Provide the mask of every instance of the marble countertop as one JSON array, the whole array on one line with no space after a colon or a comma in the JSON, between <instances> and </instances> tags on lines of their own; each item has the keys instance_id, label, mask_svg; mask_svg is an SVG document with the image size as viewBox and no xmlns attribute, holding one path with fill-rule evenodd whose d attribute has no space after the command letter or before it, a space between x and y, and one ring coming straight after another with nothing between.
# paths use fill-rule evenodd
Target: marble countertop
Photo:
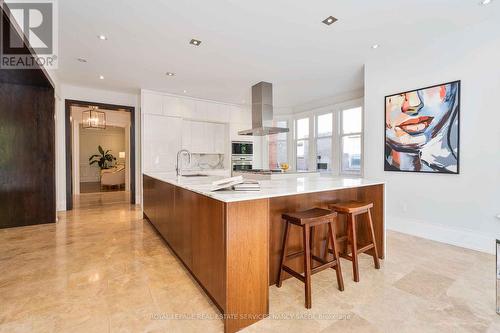
<instances>
[{"instance_id":1,"label":"marble countertop","mask_svg":"<svg viewBox=\"0 0 500 333\"><path fill-rule=\"evenodd\" d=\"M173 173L163 173L149 172L144 174L151 177L180 187L212 198L224 202L234 202L285 196L353 188L375 185L384 184L383 181L370 180L365 178L345 177L334 177L327 175L322 175L318 177L302 177L299 175L296 177L283 179L263 180L259 181L261 187L260 191L239 192L230 190L211 191L213 181L219 180L225 178L220 176L196 177L178 177Z\"/></svg>"}]
</instances>

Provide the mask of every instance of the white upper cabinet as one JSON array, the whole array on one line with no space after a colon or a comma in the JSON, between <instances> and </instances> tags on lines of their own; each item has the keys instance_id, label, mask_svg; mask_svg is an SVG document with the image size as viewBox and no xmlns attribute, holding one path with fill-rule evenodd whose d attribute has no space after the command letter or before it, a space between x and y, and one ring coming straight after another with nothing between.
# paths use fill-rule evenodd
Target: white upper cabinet
<instances>
[{"instance_id":1,"label":"white upper cabinet","mask_svg":"<svg viewBox=\"0 0 500 333\"><path fill-rule=\"evenodd\" d=\"M163 113L163 95L154 93L144 92L143 91L141 101L142 99L142 110L141 110L143 114L149 114L162 115Z\"/></svg>"},{"instance_id":2,"label":"white upper cabinet","mask_svg":"<svg viewBox=\"0 0 500 333\"><path fill-rule=\"evenodd\" d=\"M192 121L191 122L191 152L194 153L206 153L206 141L208 141L204 134L205 134L205 126L204 122Z\"/></svg>"},{"instance_id":3,"label":"white upper cabinet","mask_svg":"<svg viewBox=\"0 0 500 333\"><path fill-rule=\"evenodd\" d=\"M218 122L225 123L229 123L230 121L230 115L229 111L230 111L229 107L231 107L229 105L221 104L218 105L217 115L216 119L213 120Z\"/></svg>"},{"instance_id":4,"label":"white upper cabinet","mask_svg":"<svg viewBox=\"0 0 500 333\"><path fill-rule=\"evenodd\" d=\"M215 153L215 126L216 124L208 122L204 122L203 125L204 129L203 136L203 147L202 152L207 153Z\"/></svg>"},{"instance_id":5,"label":"white upper cabinet","mask_svg":"<svg viewBox=\"0 0 500 333\"><path fill-rule=\"evenodd\" d=\"M226 130L226 125L217 123L187 120L183 120L182 129L182 147L189 150L192 153L215 154L226 154L226 147L229 143L227 139Z\"/></svg>"},{"instance_id":6,"label":"white upper cabinet","mask_svg":"<svg viewBox=\"0 0 500 333\"><path fill-rule=\"evenodd\" d=\"M233 105L228 107L229 111L229 118L231 123L239 123L241 124L246 123L250 123L250 125L252 120L251 117L251 110L250 106L237 106Z\"/></svg>"},{"instance_id":7,"label":"white upper cabinet","mask_svg":"<svg viewBox=\"0 0 500 333\"><path fill-rule=\"evenodd\" d=\"M221 119L220 112L219 113L221 105L222 104L214 103L207 103L205 112L205 116L207 121L226 121L228 120Z\"/></svg>"},{"instance_id":8,"label":"white upper cabinet","mask_svg":"<svg viewBox=\"0 0 500 333\"><path fill-rule=\"evenodd\" d=\"M251 128L251 114L250 107L226 104L204 100L198 100L182 96L177 96L153 91L141 90L141 110L143 117L142 129L143 167L145 172L166 172L175 170L175 161L177 152L181 149L186 149L193 153L206 154L230 154L230 140L254 141L252 137L238 135L237 131Z\"/></svg>"},{"instance_id":9,"label":"white upper cabinet","mask_svg":"<svg viewBox=\"0 0 500 333\"><path fill-rule=\"evenodd\" d=\"M179 103L180 113L183 119L184 118L196 118L197 108L195 100L189 99L185 99L179 98Z\"/></svg>"},{"instance_id":10,"label":"white upper cabinet","mask_svg":"<svg viewBox=\"0 0 500 333\"><path fill-rule=\"evenodd\" d=\"M192 122L190 121L183 120L182 125L182 148L187 150L192 151L192 125L191 127Z\"/></svg>"},{"instance_id":11,"label":"white upper cabinet","mask_svg":"<svg viewBox=\"0 0 500 333\"><path fill-rule=\"evenodd\" d=\"M229 143L227 139L226 138L226 125L224 124L213 124L214 132L214 152L218 154L225 154L226 152L226 148L229 147Z\"/></svg>"},{"instance_id":12,"label":"white upper cabinet","mask_svg":"<svg viewBox=\"0 0 500 333\"><path fill-rule=\"evenodd\" d=\"M226 123L230 122L229 110L227 105L219 103L206 101L196 101L196 114L191 118L204 121L213 122L217 122Z\"/></svg>"},{"instance_id":13,"label":"white upper cabinet","mask_svg":"<svg viewBox=\"0 0 500 333\"><path fill-rule=\"evenodd\" d=\"M157 115L144 114L143 119L143 149L142 153L143 167L144 171L157 171L166 172L175 170L176 154L181 148L182 132L182 119L175 117L169 117Z\"/></svg>"},{"instance_id":14,"label":"white upper cabinet","mask_svg":"<svg viewBox=\"0 0 500 333\"><path fill-rule=\"evenodd\" d=\"M179 98L171 96L163 96L163 115L167 116L178 117L183 117L182 112L183 111L181 105Z\"/></svg>"}]
</instances>

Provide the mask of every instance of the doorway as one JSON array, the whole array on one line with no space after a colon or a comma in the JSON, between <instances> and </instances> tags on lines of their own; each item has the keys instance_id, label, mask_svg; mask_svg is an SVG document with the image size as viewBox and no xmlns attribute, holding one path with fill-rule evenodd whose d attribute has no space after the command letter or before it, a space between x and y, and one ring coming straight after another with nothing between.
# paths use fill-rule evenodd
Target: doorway
<instances>
[{"instance_id":1,"label":"doorway","mask_svg":"<svg viewBox=\"0 0 500 333\"><path fill-rule=\"evenodd\" d=\"M95 193L113 191L127 191L131 204L135 204L135 107L74 100L65 100L66 145L66 201L67 210L73 210L74 196L89 191ZM97 120L98 117L100 121L89 126L90 120ZM121 139L119 133L123 134ZM89 113L92 109L93 114ZM90 164L93 160L97 161Z\"/></svg>"},{"instance_id":2,"label":"doorway","mask_svg":"<svg viewBox=\"0 0 500 333\"><path fill-rule=\"evenodd\" d=\"M121 118L121 123L114 122L110 122L109 111L99 110L105 114L108 114L106 127L101 129L87 128L80 122L75 125L75 119L81 118L81 111L73 109L72 114L74 131L79 133L74 133L73 140L73 180L74 178L73 191L73 195L88 193L110 192L121 191L130 191L130 164L126 157L129 156L130 146L129 138L130 114L127 112L113 112Z\"/></svg>"}]
</instances>

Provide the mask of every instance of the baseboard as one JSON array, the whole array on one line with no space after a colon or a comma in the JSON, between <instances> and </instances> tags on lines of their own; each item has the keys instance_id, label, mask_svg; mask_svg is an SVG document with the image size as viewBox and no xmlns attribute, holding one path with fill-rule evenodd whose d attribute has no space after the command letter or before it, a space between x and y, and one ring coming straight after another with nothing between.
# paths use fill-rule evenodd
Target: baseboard
<instances>
[{"instance_id":1,"label":"baseboard","mask_svg":"<svg viewBox=\"0 0 500 333\"><path fill-rule=\"evenodd\" d=\"M483 233L472 230L457 228L452 228L448 226L427 223L422 221L391 216L386 216L386 227L387 229L432 240L461 247L491 254L495 254L496 248L496 238Z\"/></svg>"}]
</instances>

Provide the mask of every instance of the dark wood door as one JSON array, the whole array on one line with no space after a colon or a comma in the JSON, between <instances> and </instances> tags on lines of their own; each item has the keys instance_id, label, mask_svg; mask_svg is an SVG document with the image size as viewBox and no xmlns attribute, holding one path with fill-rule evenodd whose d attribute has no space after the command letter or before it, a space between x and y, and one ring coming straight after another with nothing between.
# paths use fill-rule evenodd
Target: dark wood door
<instances>
[{"instance_id":1,"label":"dark wood door","mask_svg":"<svg viewBox=\"0 0 500 333\"><path fill-rule=\"evenodd\" d=\"M55 187L55 151L54 92L52 88L2 82L0 86L0 228L14 227L55 222L56 218Z\"/></svg>"}]
</instances>

